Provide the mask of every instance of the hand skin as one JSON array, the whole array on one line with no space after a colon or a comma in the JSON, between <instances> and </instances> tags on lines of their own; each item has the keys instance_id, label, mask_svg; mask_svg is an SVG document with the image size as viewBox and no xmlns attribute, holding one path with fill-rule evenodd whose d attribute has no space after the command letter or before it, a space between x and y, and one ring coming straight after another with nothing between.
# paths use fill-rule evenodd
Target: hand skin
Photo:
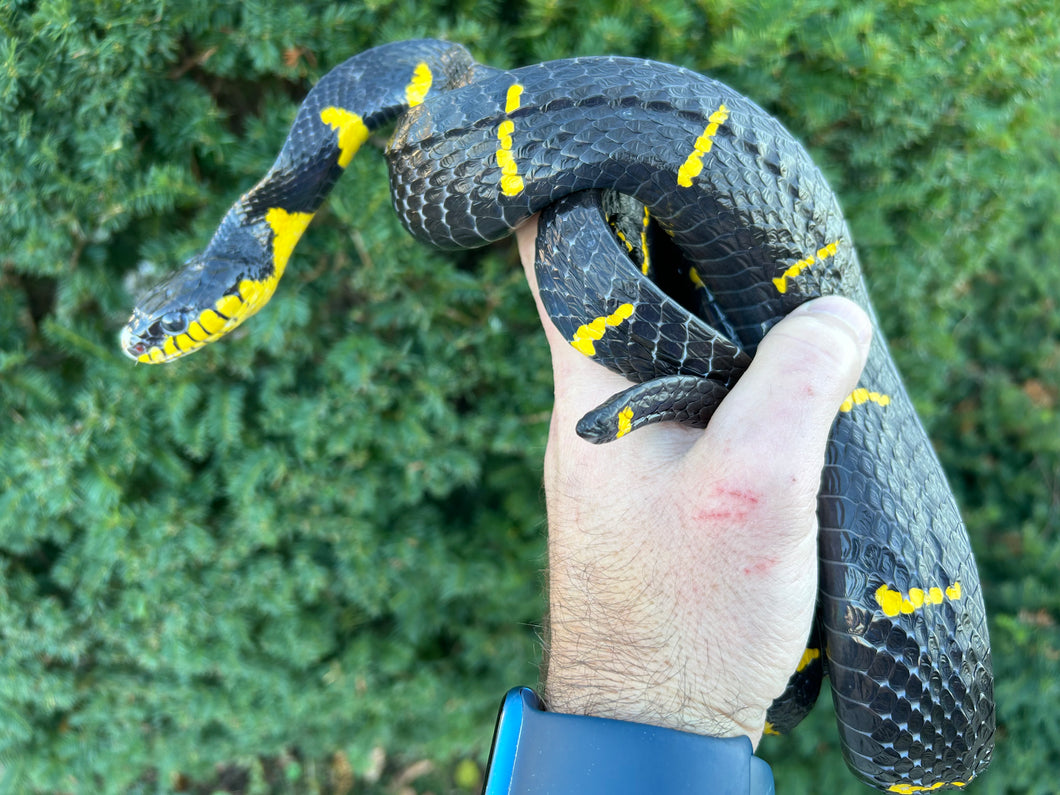
<instances>
[{"instance_id":1,"label":"hand skin","mask_svg":"<svg viewBox=\"0 0 1060 795\"><path fill-rule=\"evenodd\" d=\"M716 737L747 735L757 747L768 706L783 690L802 655L812 621L817 583L816 499L828 433L842 400L854 389L868 353L872 325L853 302L833 297L809 302L772 329L761 344L751 366L702 431L669 423L647 426L607 445L592 445L574 434L578 418L629 383L575 350L557 331L541 306L533 266L536 219L518 231L519 250L551 348L556 396L543 470L549 525L549 619L546 633L544 699L551 711L636 721Z\"/></svg>"}]
</instances>

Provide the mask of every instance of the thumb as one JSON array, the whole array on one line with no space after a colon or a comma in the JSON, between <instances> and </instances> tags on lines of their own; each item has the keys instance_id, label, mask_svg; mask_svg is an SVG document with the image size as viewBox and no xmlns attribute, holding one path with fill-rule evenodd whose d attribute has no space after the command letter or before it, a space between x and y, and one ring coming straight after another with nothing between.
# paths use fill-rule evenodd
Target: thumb
<instances>
[{"instance_id":1,"label":"thumb","mask_svg":"<svg viewBox=\"0 0 1060 795\"><path fill-rule=\"evenodd\" d=\"M702 441L716 450L719 442L741 460L732 461L737 471L745 468L776 479L775 486L787 487L799 480L815 493L818 484L828 435L842 401L853 391L866 361L872 338L872 324L866 313L850 299L830 295L802 304L765 335L749 368L718 408Z\"/></svg>"}]
</instances>

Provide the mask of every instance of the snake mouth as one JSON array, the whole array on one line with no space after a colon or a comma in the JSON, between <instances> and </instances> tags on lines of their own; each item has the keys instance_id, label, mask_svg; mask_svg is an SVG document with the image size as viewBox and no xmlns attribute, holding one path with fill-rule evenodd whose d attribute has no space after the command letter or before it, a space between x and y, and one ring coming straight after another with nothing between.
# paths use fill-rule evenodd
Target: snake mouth
<instances>
[{"instance_id":1,"label":"snake mouth","mask_svg":"<svg viewBox=\"0 0 1060 795\"><path fill-rule=\"evenodd\" d=\"M129 358L137 362L148 363L161 363L170 361L191 351L169 341L174 339L173 335L161 334L157 333L157 324L153 324L146 332L135 330L135 317L122 330L120 336L120 345L123 353Z\"/></svg>"},{"instance_id":2,"label":"snake mouth","mask_svg":"<svg viewBox=\"0 0 1060 795\"><path fill-rule=\"evenodd\" d=\"M148 344L141 339L134 339L134 335L132 329L128 325L122 329L120 337L120 344L122 351L126 356L135 361L139 361L140 357L147 353L150 348Z\"/></svg>"}]
</instances>

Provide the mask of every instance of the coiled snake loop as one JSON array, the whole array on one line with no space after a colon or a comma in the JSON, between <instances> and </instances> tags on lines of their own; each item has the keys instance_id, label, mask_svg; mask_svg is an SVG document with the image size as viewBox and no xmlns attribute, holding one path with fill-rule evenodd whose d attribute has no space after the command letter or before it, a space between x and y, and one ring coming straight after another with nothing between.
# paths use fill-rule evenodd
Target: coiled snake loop
<instances>
[{"instance_id":1,"label":"coiled snake loop","mask_svg":"<svg viewBox=\"0 0 1060 795\"><path fill-rule=\"evenodd\" d=\"M472 247L503 237L530 215L542 210L538 269L543 298L554 322L577 349L628 377L635 384L582 421L579 432L597 442L617 438L648 422L670 419L701 427L748 362L765 331L797 305L821 294L844 294L870 310L855 251L836 198L802 147L779 123L747 99L714 80L674 66L627 58L576 58L501 72L478 64L457 44L426 40L389 44L360 54L328 73L307 96L273 168L226 215L205 251L141 299L121 337L125 351L140 362L167 362L217 339L258 310L270 298L304 229L369 132L398 119L388 150L393 204L411 234L441 248ZM790 729L813 703L826 665L845 755L856 776L884 790L914 792L962 787L987 766L993 749L994 711L989 642L981 589L967 535L937 460L878 331L860 385L845 402L831 434L819 498L819 629L783 698L771 710L772 729ZM662 253L646 241L655 233Z\"/></svg>"}]
</instances>

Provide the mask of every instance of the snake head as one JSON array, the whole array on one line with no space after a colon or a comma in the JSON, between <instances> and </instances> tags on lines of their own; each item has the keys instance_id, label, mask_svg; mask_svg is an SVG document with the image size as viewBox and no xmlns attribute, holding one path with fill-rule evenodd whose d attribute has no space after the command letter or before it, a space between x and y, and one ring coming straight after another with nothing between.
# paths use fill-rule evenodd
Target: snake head
<instances>
[{"instance_id":1,"label":"snake head","mask_svg":"<svg viewBox=\"0 0 1060 795\"><path fill-rule=\"evenodd\" d=\"M126 355L137 361L148 363L168 362L197 350L231 331L260 309L272 296L278 276L254 274L255 269L242 260L197 255L188 261L185 266L149 290L138 303L121 333L121 346Z\"/></svg>"}]
</instances>

